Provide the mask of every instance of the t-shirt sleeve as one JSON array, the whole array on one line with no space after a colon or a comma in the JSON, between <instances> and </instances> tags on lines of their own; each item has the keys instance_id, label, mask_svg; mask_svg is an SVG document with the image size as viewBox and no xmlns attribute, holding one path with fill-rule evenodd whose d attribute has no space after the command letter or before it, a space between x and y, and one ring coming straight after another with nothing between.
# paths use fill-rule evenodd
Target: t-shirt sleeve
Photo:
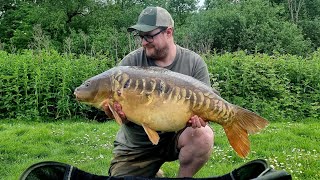
<instances>
[{"instance_id":1,"label":"t-shirt sleeve","mask_svg":"<svg viewBox=\"0 0 320 180\"><path fill-rule=\"evenodd\" d=\"M119 66L135 66L135 60L133 55L131 54L129 54L126 56L120 61Z\"/></svg>"},{"instance_id":2,"label":"t-shirt sleeve","mask_svg":"<svg viewBox=\"0 0 320 180\"><path fill-rule=\"evenodd\" d=\"M203 59L199 56L196 62L196 66L193 77L203 82L209 86L211 86L211 85L208 69L206 64ZM220 96L219 90L218 92L215 88L212 87L213 91L218 95Z\"/></svg>"},{"instance_id":3,"label":"t-shirt sleeve","mask_svg":"<svg viewBox=\"0 0 320 180\"><path fill-rule=\"evenodd\" d=\"M134 51L133 51L127 55L122 59L118 65L121 66L142 66L143 61L144 59L143 50L144 49L140 48L138 49Z\"/></svg>"},{"instance_id":4,"label":"t-shirt sleeve","mask_svg":"<svg viewBox=\"0 0 320 180\"><path fill-rule=\"evenodd\" d=\"M193 77L201 81L209 86L211 86L210 82L209 73L207 67L207 66L203 60L201 59L203 58L199 59L198 58L197 62L194 72Z\"/></svg>"}]
</instances>

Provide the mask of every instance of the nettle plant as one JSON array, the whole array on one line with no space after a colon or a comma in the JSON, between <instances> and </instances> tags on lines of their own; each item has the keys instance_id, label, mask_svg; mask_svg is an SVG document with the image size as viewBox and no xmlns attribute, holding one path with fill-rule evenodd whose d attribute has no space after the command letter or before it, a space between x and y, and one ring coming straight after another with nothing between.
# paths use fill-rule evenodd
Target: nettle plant
<instances>
[{"instance_id":1,"label":"nettle plant","mask_svg":"<svg viewBox=\"0 0 320 180\"><path fill-rule=\"evenodd\" d=\"M320 101L320 85L319 81L320 73L320 49L309 56L304 58L299 56L285 55L247 54L243 51L239 51L234 53L214 54L204 54L203 56L208 65L211 81L214 87L220 91L222 97L230 102L254 111L266 118L270 120L276 120L288 118L295 120L305 117L319 117ZM17 54L10 54L0 50L0 93L1 97L0 106L0 119L9 118L25 118L34 119L40 117L45 117L51 119L60 119L69 118L77 116L93 119L106 119L105 114L101 111L79 103L75 99L73 94L74 88L78 86L86 79L102 72L116 65L115 60L104 56L95 57L83 55L75 55L70 53L60 54L52 49L51 51L45 50L38 51L32 50L28 50Z\"/></svg>"}]
</instances>

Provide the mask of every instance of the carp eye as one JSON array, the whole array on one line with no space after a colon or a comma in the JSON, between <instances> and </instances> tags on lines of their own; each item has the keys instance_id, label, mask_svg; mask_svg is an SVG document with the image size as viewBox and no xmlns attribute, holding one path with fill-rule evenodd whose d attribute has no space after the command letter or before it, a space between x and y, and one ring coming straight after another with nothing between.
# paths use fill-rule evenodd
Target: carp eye
<instances>
[{"instance_id":1,"label":"carp eye","mask_svg":"<svg viewBox=\"0 0 320 180\"><path fill-rule=\"evenodd\" d=\"M84 85L85 87L89 87L90 86L90 82L86 82Z\"/></svg>"}]
</instances>

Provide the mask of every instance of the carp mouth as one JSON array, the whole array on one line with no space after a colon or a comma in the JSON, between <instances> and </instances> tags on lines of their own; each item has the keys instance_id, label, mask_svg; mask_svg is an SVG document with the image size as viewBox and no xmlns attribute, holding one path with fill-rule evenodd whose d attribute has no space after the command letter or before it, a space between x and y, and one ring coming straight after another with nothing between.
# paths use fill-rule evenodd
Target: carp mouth
<instances>
[{"instance_id":1,"label":"carp mouth","mask_svg":"<svg viewBox=\"0 0 320 180\"><path fill-rule=\"evenodd\" d=\"M81 102L85 102L85 100L86 98L82 96L79 92L75 91L74 94L77 101Z\"/></svg>"},{"instance_id":2,"label":"carp mouth","mask_svg":"<svg viewBox=\"0 0 320 180\"><path fill-rule=\"evenodd\" d=\"M75 97L77 101L86 103L90 103L92 100L92 92L83 90L83 89L76 88L74 92Z\"/></svg>"},{"instance_id":3,"label":"carp mouth","mask_svg":"<svg viewBox=\"0 0 320 180\"><path fill-rule=\"evenodd\" d=\"M93 99L90 93L82 92L80 92L76 90L74 92L75 97L77 101L82 103L85 104L93 106L99 109L102 105L100 101L102 100L99 99L98 101L95 96Z\"/></svg>"}]
</instances>

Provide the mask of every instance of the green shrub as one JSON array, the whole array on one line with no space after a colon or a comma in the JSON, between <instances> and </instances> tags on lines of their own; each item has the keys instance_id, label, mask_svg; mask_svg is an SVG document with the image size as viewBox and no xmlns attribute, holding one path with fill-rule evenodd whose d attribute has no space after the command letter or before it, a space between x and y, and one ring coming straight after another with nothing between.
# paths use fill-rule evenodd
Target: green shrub
<instances>
[{"instance_id":1,"label":"green shrub","mask_svg":"<svg viewBox=\"0 0 320 180\"><path fill-rule=\"evenodd\" d=\"M319 118L320 114L320 49L306 58L302 58L298 56L286 55L279 55L269 56L265 54L258 54L248 55L242 51L220 55L205 54L204 57L207 62L213 85L220 91L223 98L230 102L254 111L260 114L270 120L277 120L287 118L297 120L309 117ZM78 103L73 94L74 89L78 86L85 80L108 69L116 64L115 61L104 57L96 58L82 55L78 57L71 54L60 54L55 51L42 51L38 52L29 50L18 54L9 54L0 50L0 93L1 97L0 106L0 119L9 118L26 118L43 117L57 119L62 119L76 116L80 116L92 119L106 118L103 112L92 107Z\"/></svg>"},{"instance_id":2,"label":"green shrub","mask_svg":"<svg viewBox=\"0 0 320 180\"><path fill-rule=\"evenodd\" d=\"M217 82L223 98L233 103L252 110L271 120L276 119L290 118L296 120L306 117L320 117L320 79L320 59L319 50L310 57L303 59L301 57L288 55L280 55L270 56L263 54L246 55L245 52L229 53L223 55L207 56L206 60L209 65L209 70L212 74L212 78Z\"/></svg>"},{"instance_id":3,"label":"green shrub","mask_svg":"<svg viewBox=\"0 0 320 180\"><path fill-rule=\"evenodd\" d=\"M16 118L45 117L53 118L57 119L62 118L69 118L76 115L81 115L88 117L91 113L96 114L95 110L90 110L91 108L76 102L73 93L74 89L82 83L85 79L102 72L111 67L114 62L109 59L96 59L86 56L75 57L69 54L61 55L55 51L43 51L39 53L32 51L26 51L21 54L16 55L0 51L0 74L1 78L0 87L1 100L0 107L0 118Z\"/></svg>"},{"instance_id":4,"label":"green shrub","mask_svg":"<svg viewBox=\"0 0 320 180\"><path fill-rule=\"evenodd\" d=\"M177 28L176 39L178 43L185 47L189 47L192 49L203 52L217 50L220 52L234 52L240 50L246 50L253 54L257 52L271 54L275 51L285 54L305 55L311 51L311 42L306 38L304 38L302 30L296 25L287 21L279 15L282 11L282 8L278 7L273 7L268 1L254 0L249 1L242 1L239 3L234 4L228 3L219 6L215 6L208 10L199 12L190 17L184 26ZM316 35L318 33L312 33Z\"/></svg>"}]
</instances>

